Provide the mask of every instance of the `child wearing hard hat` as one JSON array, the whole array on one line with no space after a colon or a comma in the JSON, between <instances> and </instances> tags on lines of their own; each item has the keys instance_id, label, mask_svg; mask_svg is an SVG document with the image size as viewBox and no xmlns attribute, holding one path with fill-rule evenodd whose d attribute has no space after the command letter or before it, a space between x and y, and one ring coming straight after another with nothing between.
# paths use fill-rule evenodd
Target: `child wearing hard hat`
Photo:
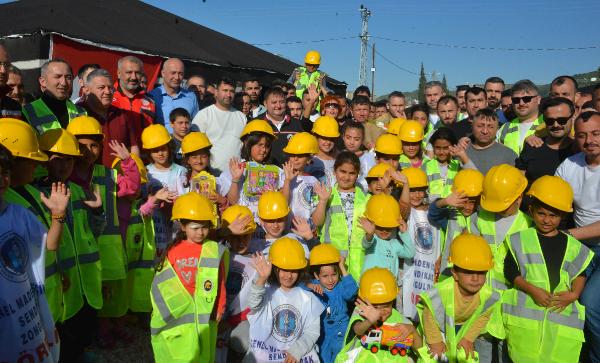
<instances>
[{"instance_id":1,"label":"child wearing hard hat","mask_svg":"<svg viewBox=\"0 0 600 363\"><path fill-rule=\"evenodd\" d=\"M416 304L420 293L427 291L433 286L435 278L435 264L440 254L440 244L441 234L440 229L430 224L428 220L428 212L427 195L428 183L426 174L422 169L410 167L401 172L406 175L410 189L410 201L411 209L407 221L408 228L407 233L415 247L415 254L413 259L407 260L404 266L402 281L402 307L404 316L416 321L417 315Z\"/></svg>"},{"instance_id":2,"label":"child wearing hard hat","mask_svg":"<svg viewBox=\"0 0 600 363\"><path fill-rule=\"evenodd\" d=\"M375 159L377 163L385 163L391 166L394 170L398 170L399 166L399 159L402 152L402 145L400 140L397 136L390 134L383 134L377 138L374 149L375 153Z\"/></svg>"},{"instance_id":3,"label":"child wearing hard hat","mask_svg":"<svg viewBox=\"0 0 600 363\"><path fill-rule=\"evenodd\" d=\"M493 288L501 291L506 289L506 281L504 277L504 259L508 250L504 242L506 236L529 228L532 224L531 218L519 210L524 190L527 186L527 178L516 168L505 163L491 168L484 177L483 186L480 202L481 208L478 212L476 226L479 233L489 244L495 261L494 267L487 275L487 284Z\"/></svg>"},{"instance_id":4,"label":"child wearing hard hat","mask_svg":"<svg viewBox=\"0 0 600 363\"><path fill-rule=\"evenodd\" d=\"M345 338L345 346L336 358L336 362L411 362L408 352L412 349L419 349L422 345L422 338L410 321L394 308L394 302L398 293L398 287L394 275L387 269L375 267L365 271L361 276L358 293L358 298L355 303L356 307L351 315Z\"/></svg>"},{"instance_id":5,"label":"child wearing hard hat","mask_svg":"<svg viewBox=\"0 0 600 363\"><path fill-rule=\"evenodd\" d=\"M211 362L215 360L217 325L224 314L226 302L226 292L225 283L229 269L229 253L226 247L209 239L209 234L216 225L217 217L214 213L214 204L206 197L193 191L177 198L174 202L171 219L179 221L180 228L175 239L170 245L152 283L152 315L150 324L152 348L156 362L167 362L179 360L193 362Z\"/></svg>"},{"instance_id":6,"label":"child wearing hard hat","mask_svg":"<svg viewBox=\"0 0 600 363\"><path fill-rule=\"evenodd\" d=\"M316 137L318 144L318 153L314 155L311 162L306 169L307 173L317 178L321 182L323 182L332 187L335 183L334 169L333 167L337 153L336 147L336 143L340 135L338 122L332 116L321 116L315 120L312 129L312 134Z\"/></svg>"},{"instance_id":7,"label":"child wearing hard hat","mask_svg":"<svg viewBox=\"0 0 600 363\"><path fill-rule=\"evenodd\" d=\"M353 153L359 158L360 166L358 181L365 191L367 188L367 184L365 178L368 172L376 163L373 153L366 149L363 145L365 137L365 129L363 124L352 121L347 121L342 127L341 132L344 149Z\"/></svg>"},{"instance_id":8,"label":"child wearing hard hat","mask_svg":"<svg viewBox=\"0 0 600 363\"><path fill-rule=\"evenodd\" d=\"M303 93L312 85L316 86L318 91L325 96L330 92L326 86L326 81L327 75L320 71L318 71L321 61L321 56L319 52L314 50L311 50L306 53L304 60L305 65L295 68L287 82L293 84L296 88L296 96L302 98Z\"/></svg>"},{"instance_id":9,"label":"child wearing hard hat","mask_svg":"<svg viewBox=\"0 0 600 363\"><path fill-rule=\"evenodd\" d=\"M533 198L529 210L536 226L507 235L506 241L509 251L504 261L504 275L513 288L505 292L502 298L502 308L509 356L515 362L577 362L584 339L583 329L585 317L585 309L578 301L585 285L585 271L593 257L593 252L587 247L568 234L558 230L561 220L572 212L573 191L570 185L558 176L542 176L533 183L527 194Z\"/></svg>"},{"instance_id":10,"label":"child wearing hard hat","mask_svg":"<svg viewBox=\"0 0 600 363\"><path fill-rule=\"evenodd\" d=\"M459 235L451 242L449 260L452 264L452 278L436 284L430 291L421 293L418 305L420 328L424 335L424 346L419 351L420 357L419 362L492 362L492 350L495 339L502 339L504 334L500 311L500 294L486 284L486 274L494 264L491 251L486 241L479 236L467 233Z\"/></svg>"},{"instance_id":11,"label":"child wearing hard hat","mask_svg":"<svg viewBox=\"0 0 600 363\"><path fill-rule=\"evenodd\" d=\"M363 247L365 250L365 259L363 267L363 272L373 267L379 267L386 268L391 271L397 280L400 267L399 262L400 259L413 259L415 251L413 242L409 235L405 233L407 228L406 223L401 217L399 203L391 196L383 194L379 194L371 197L367 203L365 215L359 219L361 226L365 232L365 236L362 242Z\"/></svg>"},{"instance_id":12,"label":"child wearing hard hat","mask_svg":"<svg viewBox=\"0 0 600 363\"><path fill-rule=\"evenodd\" d=\"M394 136L399 136L400 128L403 123L407 121L406 119L402 118L392 118L387 125L386 132L389 134L396 135Z\"/></svg>"},{"instance_id":13,"label":"child wearing hard hat","mask_svg":"<svg viewBox=\"0 0 600 363\"><path fill-rule=\"evenodd\" d=\"M399 162L401 170L411 167L419 168L422 166L424 159L423 155L422 142L424 138L424 133L423 126L418 121L408 120L402 124L399 133L399 137L402 144L402 155L400 155Z\"/></svg>"},{"instance_id":14,"label":"child wearing hard hat","mask_svg":"<svg viewBox=\"0 0 600 363\"><path fill-rule=\"evenodd\" d=\"M408 180L404 174L397 170L393 169L391 165L387 163L379 163L371 168L365 178L368 186L368 190L371 195L384 194L391 195L399 200L402 215L408 215L410 207L409 201L410 197L410 189L408 185Z\"/></svg>"},{"instance_id":15,"label":"child wearing hard hat","mask_svg":"<svg viewBox=\"0 0 600 363\"><path fill-rule=\"evenodd\" d=\"M251 311L248 316L250 324L250 349L247 357L252 361L319 362L316 343L320 333L320 316L324 308L315 295L299 287L303 272L307 265L304 249L298 241L294 239L284 237L275 241L270 249L268 257L260 253L256 253L253 257L253 263L257 272L256 278L252 281L248 297L248 301ZM265 286L268 281L269 285Z\"/></svg>"},{"instance_id":16,"label":"child wearing hard hat","mask_svg":"<svg viewBox=\"0 0 600 363\"><path fill-rule=\"evenodd\" d=\"M436 264L436 279L443 279L451 277L450 269L451 265L448 261L451 243L454 238L465 231L475 234L478 234L476 223L480 197L483 187L484 176L478 171L474 169L462 169L456 175L453 181L452 189L452 193L445 198L438 199L430 205L428 213L428 218L431 224L443 230L445 236L441 248L441 255Z\"/></svg>"},{"instance_id":17,"label":"child wearing hard hat","mask_svg":"<svg viewBox=\"0 0 600 363\"><path fill-rule=\"evenodd\" d=\"M345 260L336 248L330 244L320 244L311 250L309 259L310 271L315 279L306 285L313 290L325 308L321 317L321 330L320 337L317 343L319 347L319 355L323 363L332 363L337 355L344 345L343 337L346 331L349 319L348 306L355 298L358 288L355 280L348 273L345 266Z\"/></svg>"},{"instance_id":18,"label":"child wearing hard hat","mask_svg":"<svg viewBox=\"0 0 600 363\"><path fill-rule=\"evenodd\" d=\"M364 249L361 244L364 236L364 231L360 226L359 218L365 211L368 195L356 184L360 170L360 162L357 156L349 151L342 151L336 158L334 169L337 182L332 188L317 184L315 190L319 198L317 206L312 216L314 224L320 228L320 239L322 243L330 243L339 250L346 259L346 264L351 275L357 280L360 276L364 259Z\"/></svg>"},{"instance_id":19,"label":"child wearing hard hat","mask_svg":"<svg viewBox=\"0 0 600 363\"><path fill-rule=\"evenodd\" d=\"M41 194L29 185L33 180L37 163L48 160L48 156L40 150L35 130L28 124L17 119L0 118L0 210L0 233L2 237L2 273L0 279L2 294L3 317L0 321L0 329L3 333L0 354L3 360L12 362L39 357L44 361L57 362L64 338L59 336L55 328L55 322L47 300L51 291L60 292L62 288L60 277L51 273L57 269L56 252L60 245L64 226L65 216L70 197L68 188L62 183L53 184L49 195ZM70 341L71 346L62 348L81 354L84 347L80 345L76 346ZM28 331L37 333L28 337ZM94 314L89 317L93 324Z\"/></svg>"},{"instance_id":20,"label":"child wearing hard hat","mask_svg":"<svg viewBox=\"0 0 600 363\"><path fill-rule=\"evenodd\" d=\"M431 204L437 199L447 197L450 193L453 180L460 168L460 162L452 157L449 148L458 142L451 129L443 127L436 131L431 135L430 142L433 148L433 152L434 158L424 162L423 167L427 175L429 184L428 197Z\"/></svg>"}]
</instances>

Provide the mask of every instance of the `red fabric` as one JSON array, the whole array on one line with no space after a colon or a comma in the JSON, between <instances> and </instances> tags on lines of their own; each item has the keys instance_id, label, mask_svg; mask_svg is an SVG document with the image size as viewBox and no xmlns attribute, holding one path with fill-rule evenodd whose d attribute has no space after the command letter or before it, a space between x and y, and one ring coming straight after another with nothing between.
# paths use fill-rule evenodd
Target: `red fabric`
<instances>
[{"instance_id":1,"label":"red fabric","mask_svg":"<svg viewBox=\"0 0 600 363\"><path fill-rule=\"evenodd\" d=\"M179 243L170 250L168 254L168 258L178 277L191 296L194 296L196 285L196 277L198 268L198 264L202 249L202 244L184 240ZM225 310L226 301L225 274L224 262L221 259L219 266L219 271L217 296L216 313L222 316ZM202 285L198 288L204 288Z\"/></svg>"},{"instance_id":2,"label":"red fabric","mask_svg":"<svg viewBox=\"0 0 600 363\"><path fill-rule=\"evenodd\" d=\"M143 91L138 92L133 98L127 97L122 91L118 81L116 81L114 86L115 90L112 103L115 107L136 113L140 118L140 130L152 124L154 121L156 113L156 107L154 101Z\"/></svg>"},{"instance_id":3,"label":"red fabric","mask_svg":"<svg viewBox=\"0 0 600 363\"><path fill-rule=\"evenodd\" d=\"M115 157L111 155L112 151L108 145L112 139L124 144L129 150L133 146L141 145L138 138L141 134L139 127L139 122L136 114L130 111L126 111L110 105L106 118L94 112L85 102L82 106L86 109L89 115L97 119L102 126L104 136L102 158L102 164L111 169Z\"/></svg>"}]
</instances>

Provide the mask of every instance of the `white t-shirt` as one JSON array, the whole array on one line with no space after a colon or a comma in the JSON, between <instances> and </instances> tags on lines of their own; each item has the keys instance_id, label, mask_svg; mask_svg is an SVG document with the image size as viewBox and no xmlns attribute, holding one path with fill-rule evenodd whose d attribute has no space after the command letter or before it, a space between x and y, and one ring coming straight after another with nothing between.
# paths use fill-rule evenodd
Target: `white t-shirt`
<instances>
[{"instance_id":1,"label":"white t-shirt","mask_svg":"<svg viewBox=\"0 0 600 363\"><path fill-rule=\"evenodd\" d=\"M367 176L369 171L372 167L376 165L376 160L372 151L365 152L359 157L361 169L357 180L357 184L361 186L363 190L368 190L368 184L366 180L366 176Z\"/></svg>"},{"instance_id":2,"label":"white t-shirt","mask_svg":"<svg viewBox=\"0 0 600 363\"><path fill-rule=\"evenodd\" d=\"M527 133L531 128L532 125L534 121L530 121L532 122L523 122L519 123L518 127L519 129L519 139L520 145L523 143L526 137Z\"/></svg>"},{"instance_id":3,"label":"white t-shirt","mask_svg":"<svg viewBox=\"0 0 600 363\"><path fill-rule=\"evenodd\" d=\"M314 190L314 186L318 181L315 177L308 175L299 175L290 182L290 196L291 218L297 216L305 219L310 220L312 213L315 209L318 202L318 198L316 193Z\"/></svg>"},{"instance_id":4,"label":"white t-shirt","mask_svg":"<svg viewBox=\"0 0 600 363\"><path fill-rule=\"evenodd\" d=\"M574 193L574 220L577 227L585 226L600 221L600 166L592 167L587 164L583 153L578 153L564 160L557 169L555 175L559 176L570 184ZM596 245L600 244L600 238L596 238L583 241L589 245Z\"/></svg>"},{"instance_id":5,"label":"white t-shirt","mask_svg":"<svg viewBox=\"0 0 600 363\"><path fill-rule=\"evenodd\" d=\"M149 190L153 193L162 188L167 187L169 191L176 192L178 196L186 193L186 189L185 187L187 175L187 170L183 166L173 163L172 163L169 169L164 170L155 168L154 164L150 164L146 167L148 172L148 182Z\"/></svg>"},{"instance_id":6,"label":"white t-shirt","mask_svg":"<svg viewBox=\"0 0 600 363\"><path fill-rule=\"evenodd\" d=\"M31 356L33 362L58 362L60 344L56 340L57 335L51 313L44 292L45 270L45 251L47 232L45 228L33 214L25 208L15 204L7 204L5 210L0 213L0 361L17 362L21 356ZM45 354L37 354L45 351Z\"/></svg>"},{"instance_id":7,"label":"white t-shirt","mask_svg":"<svg viewBox=\"0 0 600 363\"><path fill-rule=\"evenodd\" d=\"M228 111L224 111L220 109L215 105L211 105L199 111L191 122L198 127L199 131L204 132L212 143L211 154L211 166L221 171L228 169L229 160L233 157L240 157L241 143L240 136L246 123L246 118L242 112L232 109Z\"/></svg>"}]
</instances>

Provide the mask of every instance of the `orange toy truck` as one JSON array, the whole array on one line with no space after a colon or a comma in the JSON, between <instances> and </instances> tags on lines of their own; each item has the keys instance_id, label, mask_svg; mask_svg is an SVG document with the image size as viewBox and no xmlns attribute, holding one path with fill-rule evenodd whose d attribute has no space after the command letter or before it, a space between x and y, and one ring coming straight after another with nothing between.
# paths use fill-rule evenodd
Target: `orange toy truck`
<instances>
[{"instance_id":1,"label":"orange toy truck","mask_svg":"<svg viewBox=\"0 0 600 363\"><path fill-rule=\"evenodd\" d=\"M397 340L400 330L400 324L388 324L384 323L381 327L371 330L361 338L360 342L363 347L370 350L373 353L377 353L380 349L389 350L392 355L400 354L401 356L405 356L412 347L413 341L412 335L410 335L402 341Z\"/></svg>"}]
</instances>

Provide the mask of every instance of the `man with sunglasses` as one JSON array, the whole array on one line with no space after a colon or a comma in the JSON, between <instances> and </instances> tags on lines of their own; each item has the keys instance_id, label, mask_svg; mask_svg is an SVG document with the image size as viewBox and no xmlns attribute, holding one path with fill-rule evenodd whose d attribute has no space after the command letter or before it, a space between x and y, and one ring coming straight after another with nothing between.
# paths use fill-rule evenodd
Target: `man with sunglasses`
<instances>
[{"instance_id":1,"label":"man with sunglasses","mask_svg":"<svg viewBox=\"0 0 600 363\"><path fill-rule=\"evenodd\" d=\"M524 140L529 136L534 134L539 125L543 122L543 118L539 113L538 107L540 102L539 92L535 84L529 80L521 80L514 84L511 91L511 95L514 111L517 117L508 123L502 125L498 133L498 141L511 149L518 155L523 150Z\"/></svg>"},{"instance_id":2,"label":"man with sunglasses","mask_svg":"<svg viewBox=\"0 0 600 363\"><path fill-rule=\"evenodd\" d=\"M572 101L563 97L545 99L540 106L540 111L543 116L548 135L542 139L543 143L540 147L534 147L526 143L522 152L515 162L515 166L519 169L523 171L530 185L538 178L545 175L553 175L560 164L568 157L574 154L573 145L573 141L569 136L572 128L573 118L575 107Z\"/></svg>"}]
</instances>

